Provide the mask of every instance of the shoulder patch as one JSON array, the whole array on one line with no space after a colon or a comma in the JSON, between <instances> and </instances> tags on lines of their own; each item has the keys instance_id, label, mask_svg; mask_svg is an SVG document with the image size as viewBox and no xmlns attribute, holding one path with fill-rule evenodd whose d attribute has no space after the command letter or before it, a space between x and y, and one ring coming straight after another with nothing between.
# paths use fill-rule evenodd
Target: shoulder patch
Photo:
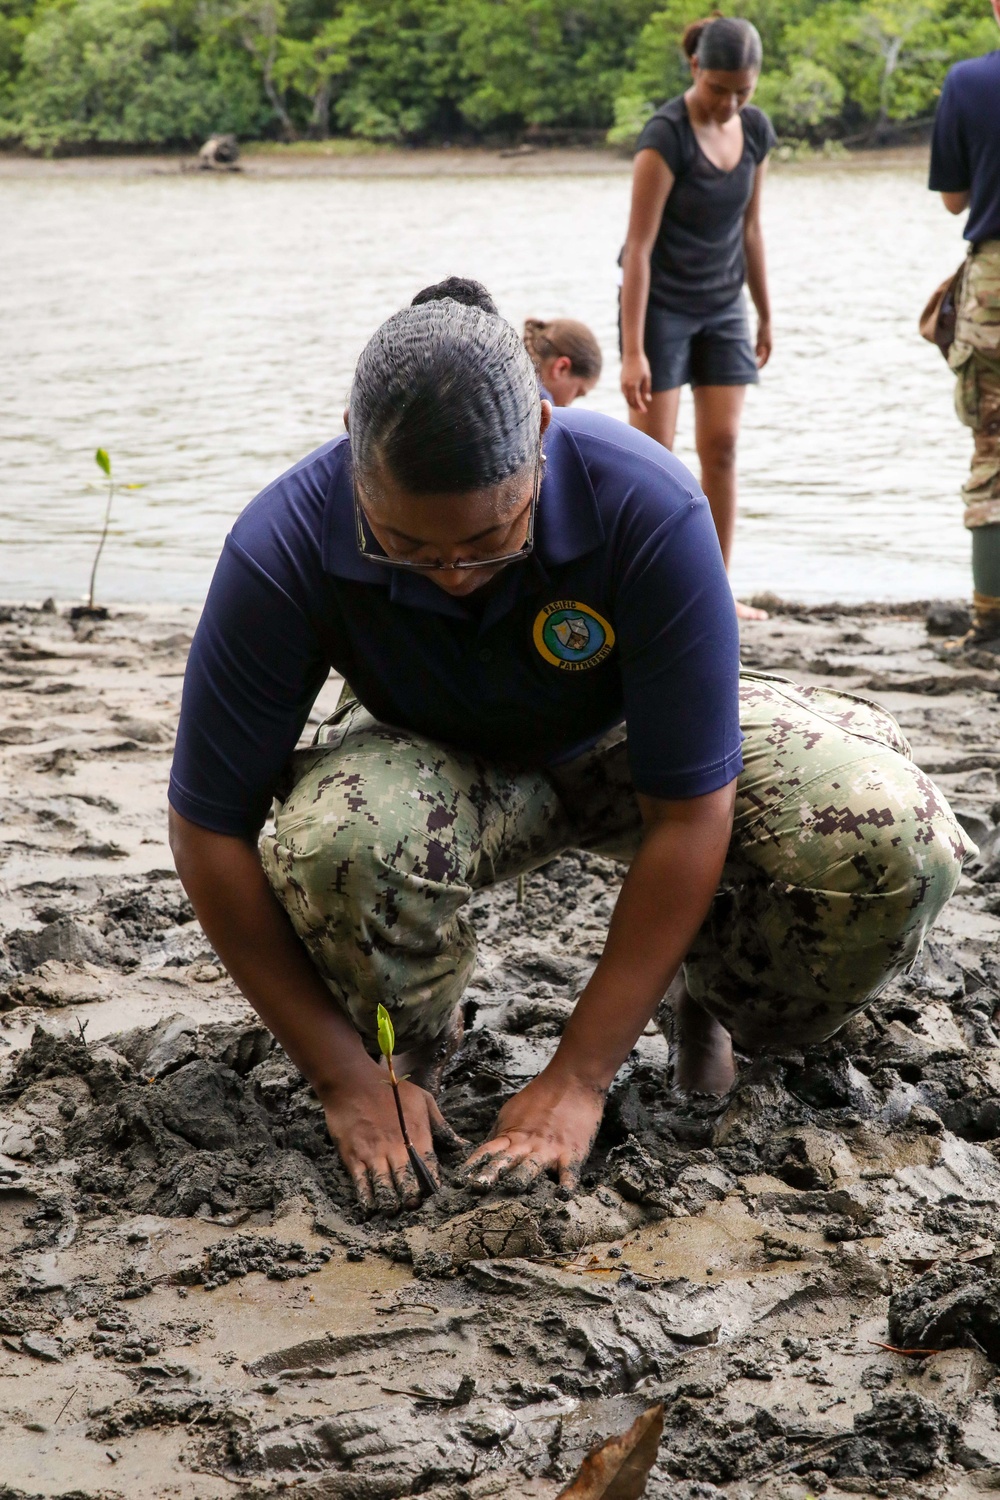
<instances>
[{"instance_id":1,"label":"shoulder patch","mask_svg":"<svg viewBox=\"0 0 1000 1500\"><path fill-rule=\"evenodd\" d=\"M615 633L610 623L592 607L575 600L562 599L551 602L538 612L533 625L533 642L543 659L560 670L579 671L596 667L610 655L615 643Z\"/></svg>"}]
</instances>

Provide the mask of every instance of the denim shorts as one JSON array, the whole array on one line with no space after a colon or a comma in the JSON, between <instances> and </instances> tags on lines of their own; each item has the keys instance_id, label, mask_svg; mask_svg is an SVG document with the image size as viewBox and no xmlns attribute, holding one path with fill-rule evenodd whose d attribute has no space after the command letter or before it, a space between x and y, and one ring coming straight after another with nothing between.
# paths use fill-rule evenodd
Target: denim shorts
<instances>
[{"instance_id":1,"label":"denim shorts","mask_svg":"<svg viewBox=\"0 0 1000 1500\"><path fill-rule=\"evenodd\" d=\"M664 392L684 385L741 386L759 383L754 346L751 340L745 300L742 292L733 302L719 311L701 316L673 312L652 305L648 307L645 327L644 348L651 367L653 393Z\"/></svg>"}]
</instances>

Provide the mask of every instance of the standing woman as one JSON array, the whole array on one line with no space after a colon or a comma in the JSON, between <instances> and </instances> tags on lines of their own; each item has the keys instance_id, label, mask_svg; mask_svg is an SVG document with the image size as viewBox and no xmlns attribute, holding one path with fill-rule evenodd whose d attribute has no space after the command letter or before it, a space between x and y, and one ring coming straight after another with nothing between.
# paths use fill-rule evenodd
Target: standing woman
<instances>
[{"instance_id":1,"label":"standing woman","mask_svg":"<svg viewBox=\"0 0 1000 1500\"><path fill-rule=\"evenodd\" d=\"M523 342L535 366L542 396L557 407L566 407L592 390L600 377L603 362L601 348L593 332L582 322L566 318L546 320L530 318L524 322Z\"/></svg>"},{"instance_id":2,"label":"standing woman","mask_svg":"<svg viewBox=\"0 0 1000 1500\"><path fill-rule=\"evenodd\" d=\"M681 386L690 382L694 392L696 441L702 480L728 570L737 506L736 446L746 386L755 383L772 350L771 322L760 211L766 157L777 140L766 114L749 104L761 70L762 48L758 30L747 20L720 17L690 25L682 38L694 81L685 93L661 106L644 127L637 146L629 227L622 255L621 323L622 389L629 407L629 422L671 449L674 443ZM758 315L756 342L751 342L743 294L746 281ZM738 603L737 614L744 618L767 618L763 612Z\"/></svg>"}]
</instances>

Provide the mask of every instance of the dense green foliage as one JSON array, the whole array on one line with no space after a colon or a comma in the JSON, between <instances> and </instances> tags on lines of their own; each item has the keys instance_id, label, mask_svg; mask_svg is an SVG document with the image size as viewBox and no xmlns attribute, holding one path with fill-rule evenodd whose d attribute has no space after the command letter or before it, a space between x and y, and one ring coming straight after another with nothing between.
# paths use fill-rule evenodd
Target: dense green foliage
<instances>
[{"instance_id":1,"label":"dense green foliage","mask_svg":"<svg viewBox=\"0 0 1000 1500\"><path fill-rule=\"evenodd\" d=\"M685 87L686 68L678 43L684 25L704 11L694 0L220 0L0 0L0 137L36 149L190 143L214 131L233 131L245 138L345 135L372 140L409 141L517 133L526 129L609 130L612 141L628 142L654 105ZM758 97L783 134L809 138L844 135L930 114L944 74L954 60L986 51L1000 42L988 0L731 0L726 11L753 18L765 40L765 66Z\"/></svg>"}]
</instances>

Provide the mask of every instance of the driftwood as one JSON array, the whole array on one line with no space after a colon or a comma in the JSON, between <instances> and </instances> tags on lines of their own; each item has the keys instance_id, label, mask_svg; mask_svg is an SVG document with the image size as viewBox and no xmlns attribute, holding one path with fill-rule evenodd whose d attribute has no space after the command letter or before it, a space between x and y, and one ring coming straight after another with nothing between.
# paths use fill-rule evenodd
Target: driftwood
<instances>
[{"instance_id":1,"label":"driftwood","mask_svg":"<svg viewBox=\"0 0 1000 1500\"><path fill-rule=\"evenodd\" d=\"M239 149L237 137L231 133L211 136L200 149L198 156L198 170L209 170L239 171L243 169L238 165Z\"/></svg>"}]
</instances>

